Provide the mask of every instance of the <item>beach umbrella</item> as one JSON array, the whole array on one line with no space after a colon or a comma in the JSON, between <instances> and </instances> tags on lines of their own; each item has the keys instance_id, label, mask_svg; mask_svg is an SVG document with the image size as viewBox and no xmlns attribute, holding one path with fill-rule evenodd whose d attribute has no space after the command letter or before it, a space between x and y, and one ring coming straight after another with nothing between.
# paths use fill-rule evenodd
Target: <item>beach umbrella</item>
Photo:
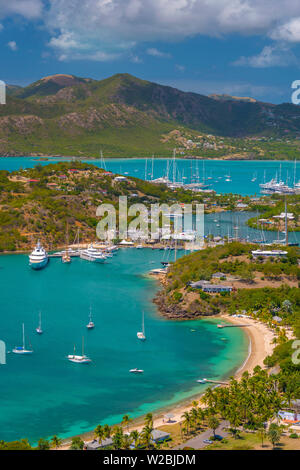
<instances>
[{"instance_id":1,"label":"beach umbrella","mask_svg":"<svg viewBox=\"0 0 300 470\"><path fill-rule=\"evenodd\" d=\"M171 413L169 413L165 415L165 418L169 419L167 420L169 421L175 416Z\"/></svg>"}]
</instances>

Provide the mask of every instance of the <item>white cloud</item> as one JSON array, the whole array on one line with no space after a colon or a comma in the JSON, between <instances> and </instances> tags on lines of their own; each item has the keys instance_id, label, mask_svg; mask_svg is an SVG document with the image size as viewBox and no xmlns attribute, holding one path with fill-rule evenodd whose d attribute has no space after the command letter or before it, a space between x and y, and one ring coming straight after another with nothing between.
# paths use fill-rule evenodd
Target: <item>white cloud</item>
<instances>
[{"instance_id":1,"label":"white cloud","mask_svg":"<svg viewBox=\"0 0 300 470\"><path fill-rule=\"evenodd\" d=\"M8 47L13 51L17 51L18 49L17 43L14 41L9 41L7 44Z\"/></svg>"},{"instance_id":2,"label":"white cloud","mask_svg":"<svg viewBox=\"0 0 300 470\"><path fill-rule=\"evenodd\" d=\"M5 18L5 17L17 14L29 19L32 19L40 17L43 9L43 4L42 0L0 0L0 18Z\"/></svg>"},{"instance_id":3,"label":"white cloud","mask_svg":"<svg viewBox=\"0 0 300 470\"><path fill-rule=\"evenodd\" d=\"M137 43L156 41L179 41L195 35L205 35L219 37L234 33L244 35L263 35L276 40L278 39L293 42L300 41L300 11L300 2L295 0L222 0L85 0L49 0L49 10L45 18L46 25L52 33L52 38L49 44L60 54L67 55L71 61L74 51L85 51L94 54L99 50L106 54L115 55L129 50ZM156 57L164 57L157 53Z\"/></svg>"},{"instance_id":4,"label":"white cloud","mask_svg":"<svg viewBox=\"0 0 300 470\"><path fill-rule=\"evenodd\" d=\"M272 39L279 40L283 40L288 42L295 43L300 42L300 17L296 18L294 18L289 21L278 26L270 35Z\"/></svg>"},{"instance_id":5,"label":"white cloud","mask_svg":"<svg viewBox=\"0 0 300 470\"><path fill-rule=\"evenodd\" d=\"M263 68L270 67L279 66L283 67L291 65L298 65L299 61L288 47L284 45L277 44L273 46L265 46L261 52L257 55L247 57L243 56L234 62L233 61L233 65L238 66L248 66L256 68Z\"/></svg>"},{"instance_id":6,"label":"white cloud","mask_svg":"<svg viewBox=\"0 0 300 470\"><path fill-rule=\"evenodd\" d=\"M182 65L178 64L176 64L175 67L178 71L183 72L186 70L186 67Z\"/></svg>"},{"instance_id":7,"label":"white cloud","mask_svg":"<svg viewBox=\"0 0 300 470\"><path fill-rule=\"evenodd\" d=\"M163 52L155 48L148 48L146 52L149 55L160 58L171 58L171 55L168 53Z\"/></svg>"}]
</instances>

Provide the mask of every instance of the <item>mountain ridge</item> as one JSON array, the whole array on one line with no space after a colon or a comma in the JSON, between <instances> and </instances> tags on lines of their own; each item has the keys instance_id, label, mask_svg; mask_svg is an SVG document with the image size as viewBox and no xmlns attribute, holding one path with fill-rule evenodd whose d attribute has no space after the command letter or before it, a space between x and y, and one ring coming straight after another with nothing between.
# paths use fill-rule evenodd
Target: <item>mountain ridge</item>
<instances>
[{"instance_id":1,"label":"mountain ridge","mask_svg":"<svg viewBox=\"0 0 300 470\"><path fill-rule=\"evenodd\" d=\"M175 88L140 79L129 74L120 73L101 80L78 77L68 74L58 74L47 76L21 89L11 87L6 106L0 107L0 152L6 153L12 150L12 136L18 134L15 140L16 154L23 148L32 152L38 145L47 153L62 151L63 155L75 149L77 153L91 151L93 139L97 145L103 141L103 145L107 147L107 140L114 140L108 152L124 154L124 145L134 153L144 149L143 134L147 143L153 141L153 150L160 152L171 151L171 145L162 142L162 135L180 128L184 134L190 132L192 137L198 133L233 138L245 138L251 136L281 136L287 134L300 137L300 107L289 103L278 105L260 102L250 98L242 98L224 95L207 96L191 92L185 92ZM71 138L74 144L68 142ZM132 142L131 148L128 139Z\"/></svg>"}]
</instances>

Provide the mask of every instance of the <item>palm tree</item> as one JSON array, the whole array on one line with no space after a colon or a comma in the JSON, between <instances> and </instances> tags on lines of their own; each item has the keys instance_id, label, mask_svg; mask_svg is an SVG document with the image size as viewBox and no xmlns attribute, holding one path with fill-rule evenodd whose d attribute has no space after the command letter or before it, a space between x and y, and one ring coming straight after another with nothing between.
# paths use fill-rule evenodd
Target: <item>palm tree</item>
<instances>
[{"instance_id":1,"label":"palm tree","mask_svg":"<svg viewBox=\"0 0 300 470\"><path fill-rule=\"evenodd\" d=\"M215 432L218 427L219 427L220 423L218 419L214 416L212 415L208 417L208 426L211 430L212 428L214 439L215 437Z\"/></svg>"},{"instance_id":2,"label":"palm tree","mask_svg":"<svg viewBox=\"0 0 300 470\"><path fill-rule=\"evenodd\" d=\"M95 437L97 438L100 445L101 445L102 441L103 441L104 433L104 428L100 425L99 425L95 428L94 433Z\"/></svg>"},{"instance_id":3,"label":"palm tree","mask_svg":"<svg viewBox=\"0 0 300 470\"><path fill-rule=\"evenodd\" d=\"M55 435L51 438L51 447L56 449L61 445L62 441L62 439L61 439Z\"/></svg>"},{"instance_id":4,"label":"palm tree","mask_svg":"<svg viewBox=\"0 0 300 470\"><path fill-rule=\"evenodd\" d=\"M124 436L123 434L122 443L122 448L125 450L129 450L131 445L132 445L133 440L131 436L127 434L125 434Z\"/></svg>"},{"instance_id":5,"label":"palm tree","mask_svg":"<svg viewBox=\"0 0 300 470\"><path fill-rule=\"evenodd\" d=\"M258 435L261 439L261 447L264 447L264 438L265 438L267 434L266 435L266 430L263 423L261 423L258 428Z\"/></svg>"},{"instance_id":6,"label":"palm tree","mask_svg":"<svg viewBox=\"0 0 300 470\"><path fill-rule=\"evenodd\" d=\"M269 428L267 435L271 443L272 443L273 449L275 449L276 445L279 444L282 434L282 432L281 427L274 423L272 423Z\"/></svg>"},{"instance_id":7,"label":"palm tree","mask_svg":"<svg viewBox=\"0 0 300 470\"><path fill-rule=\"evenodd\" d=\"M151 446L152 435L153 427L146 425L143 429L141 435L143 442L148 450Z\"/></svg>"},{"instance_id":8,"label":"palm tree","mask_svg":"<svg viewBox=\"0 0 300 470\"><path fill-rule=\"evenodd\" d=\"M126 426L128 431L129 429L129 424L132 420L127 413L126 415L124 415L122 419L122 423L120 424L124 425L125 428Z\"/></svg>"},{"instance_id":9,"label":"palm tree","mask_svg":"<svg viewBox=\"0 0 300 470\"><path fill-rule=\"evenodd\" d=\"M144 420L145 424L145 426L149 426L149 427L153 428L153 417L152 413L147 413Z\"/></svg>"},{"instance_id":10,"label":"palm tree","mask_svg":"<svg viewBox=\"0 0 300 470\"><path fill-rule=\"evenodd\" d=\"M130 434L131 437L134 443L135 447L135 450L138 446L139 442L139 438L140 436L138 431L137 430L133 430Z\"/></svg>"},{"instance_id":11,"label":"palm tree","mask_svg":"<svg viewBox=\"0 0 300 470\"><path fill-rule=\"evenodd\" d=\"M114 434L112 439L113 441L113 446L115 450L118 450L122 448L123 440L123 428L119 426L116 426L114 430Z\"/></svg>"},{"instance_id":12,"label":"palm tree","mask_svg":"<svg viewBox=\"0 0 300 470\"><path fill-rule=\"evenodd\" d=\"M111 434L111 427L107 424L105 424L103 428L104 433L104 437L106 438L110 438Z\"/></svg>"},{"instance_id":13,"label":"palm tree","mask_svg":"<svg viewBox=\"0 0 300 470\"><path fill-rule=\"evenodd\" d=\"M186 411L186 413L185 411L181 417L182 419L183 417L183 422L186 430L188 435L189 433L189 432L191 420L190 414Z\"/></svg>"}]
</instances>

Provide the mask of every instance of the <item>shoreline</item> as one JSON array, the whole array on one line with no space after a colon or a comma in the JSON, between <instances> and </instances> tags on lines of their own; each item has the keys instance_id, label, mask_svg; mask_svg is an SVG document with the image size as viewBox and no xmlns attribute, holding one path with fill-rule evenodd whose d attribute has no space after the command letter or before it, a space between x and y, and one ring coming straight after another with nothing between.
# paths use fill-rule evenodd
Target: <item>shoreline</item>
<instances>
[{"instance_id":1,"label":"shoreline","mask_svg":"<svg viewBox=\"0 0 300 470\"><path fill-rule=\"evenodd\" d=\"M265 324L251 318L247 319L248 326L243 328L248 339L248 353L242 364L238 368L233 375L236 380L240 379L245 371L251 374L256 366L258 365L264 368L263 362L266 357L271 354L275 346L272 342L275 335ZM181 415L185 412L191 410L192 406L191 402L195 400L199 401L205 392L198 393L200 394L194 394L187 398L176 403L164 407L153 412L153 427L156 428L169 424L176 424L182 421ZM133 430L142 431L144 415L139 417L134 418L129 428L129 433ZM236 324L241 323L241 318L231 316L227 314L221 314L210 318L219 318L229 323ZM86 441L93 440L93 430L77 435ZM65 450L69 448L73 436L65 439L62 445L58 450ZM171 423L165 421L165 414L171 412L174 416Z\"/></svg>"},{"instance_id":2,"label":"shoreline","mask_svg":"<svg viewBox=\"0 0 300 470\"><path fill-rule=\"evenodd\" d=\"M75 155L44 155L29 154L25 155L1 155L0 158L34 158L38 161L44 161L56 159L75 159L96 161L100 161L99 157L86 157ZM261 159L241 158L221 157L211 158L213 157L191 156L182 156L178 159L189 160L193 160L222 161L234 161L241 162L239 161L252 162L264 162L268 161L273 162L293 162L295 159L283 159L279 160L275 159ZM122 159L126 160L135 159L145 159L150 157L144 156L117 156L113 157L112 156L108 157L105 157L105 160L115 160ZM166 160L170 159L170 156L158 156L153 158L157 160L162 159Z\"/></svg>"}]
</instances>

